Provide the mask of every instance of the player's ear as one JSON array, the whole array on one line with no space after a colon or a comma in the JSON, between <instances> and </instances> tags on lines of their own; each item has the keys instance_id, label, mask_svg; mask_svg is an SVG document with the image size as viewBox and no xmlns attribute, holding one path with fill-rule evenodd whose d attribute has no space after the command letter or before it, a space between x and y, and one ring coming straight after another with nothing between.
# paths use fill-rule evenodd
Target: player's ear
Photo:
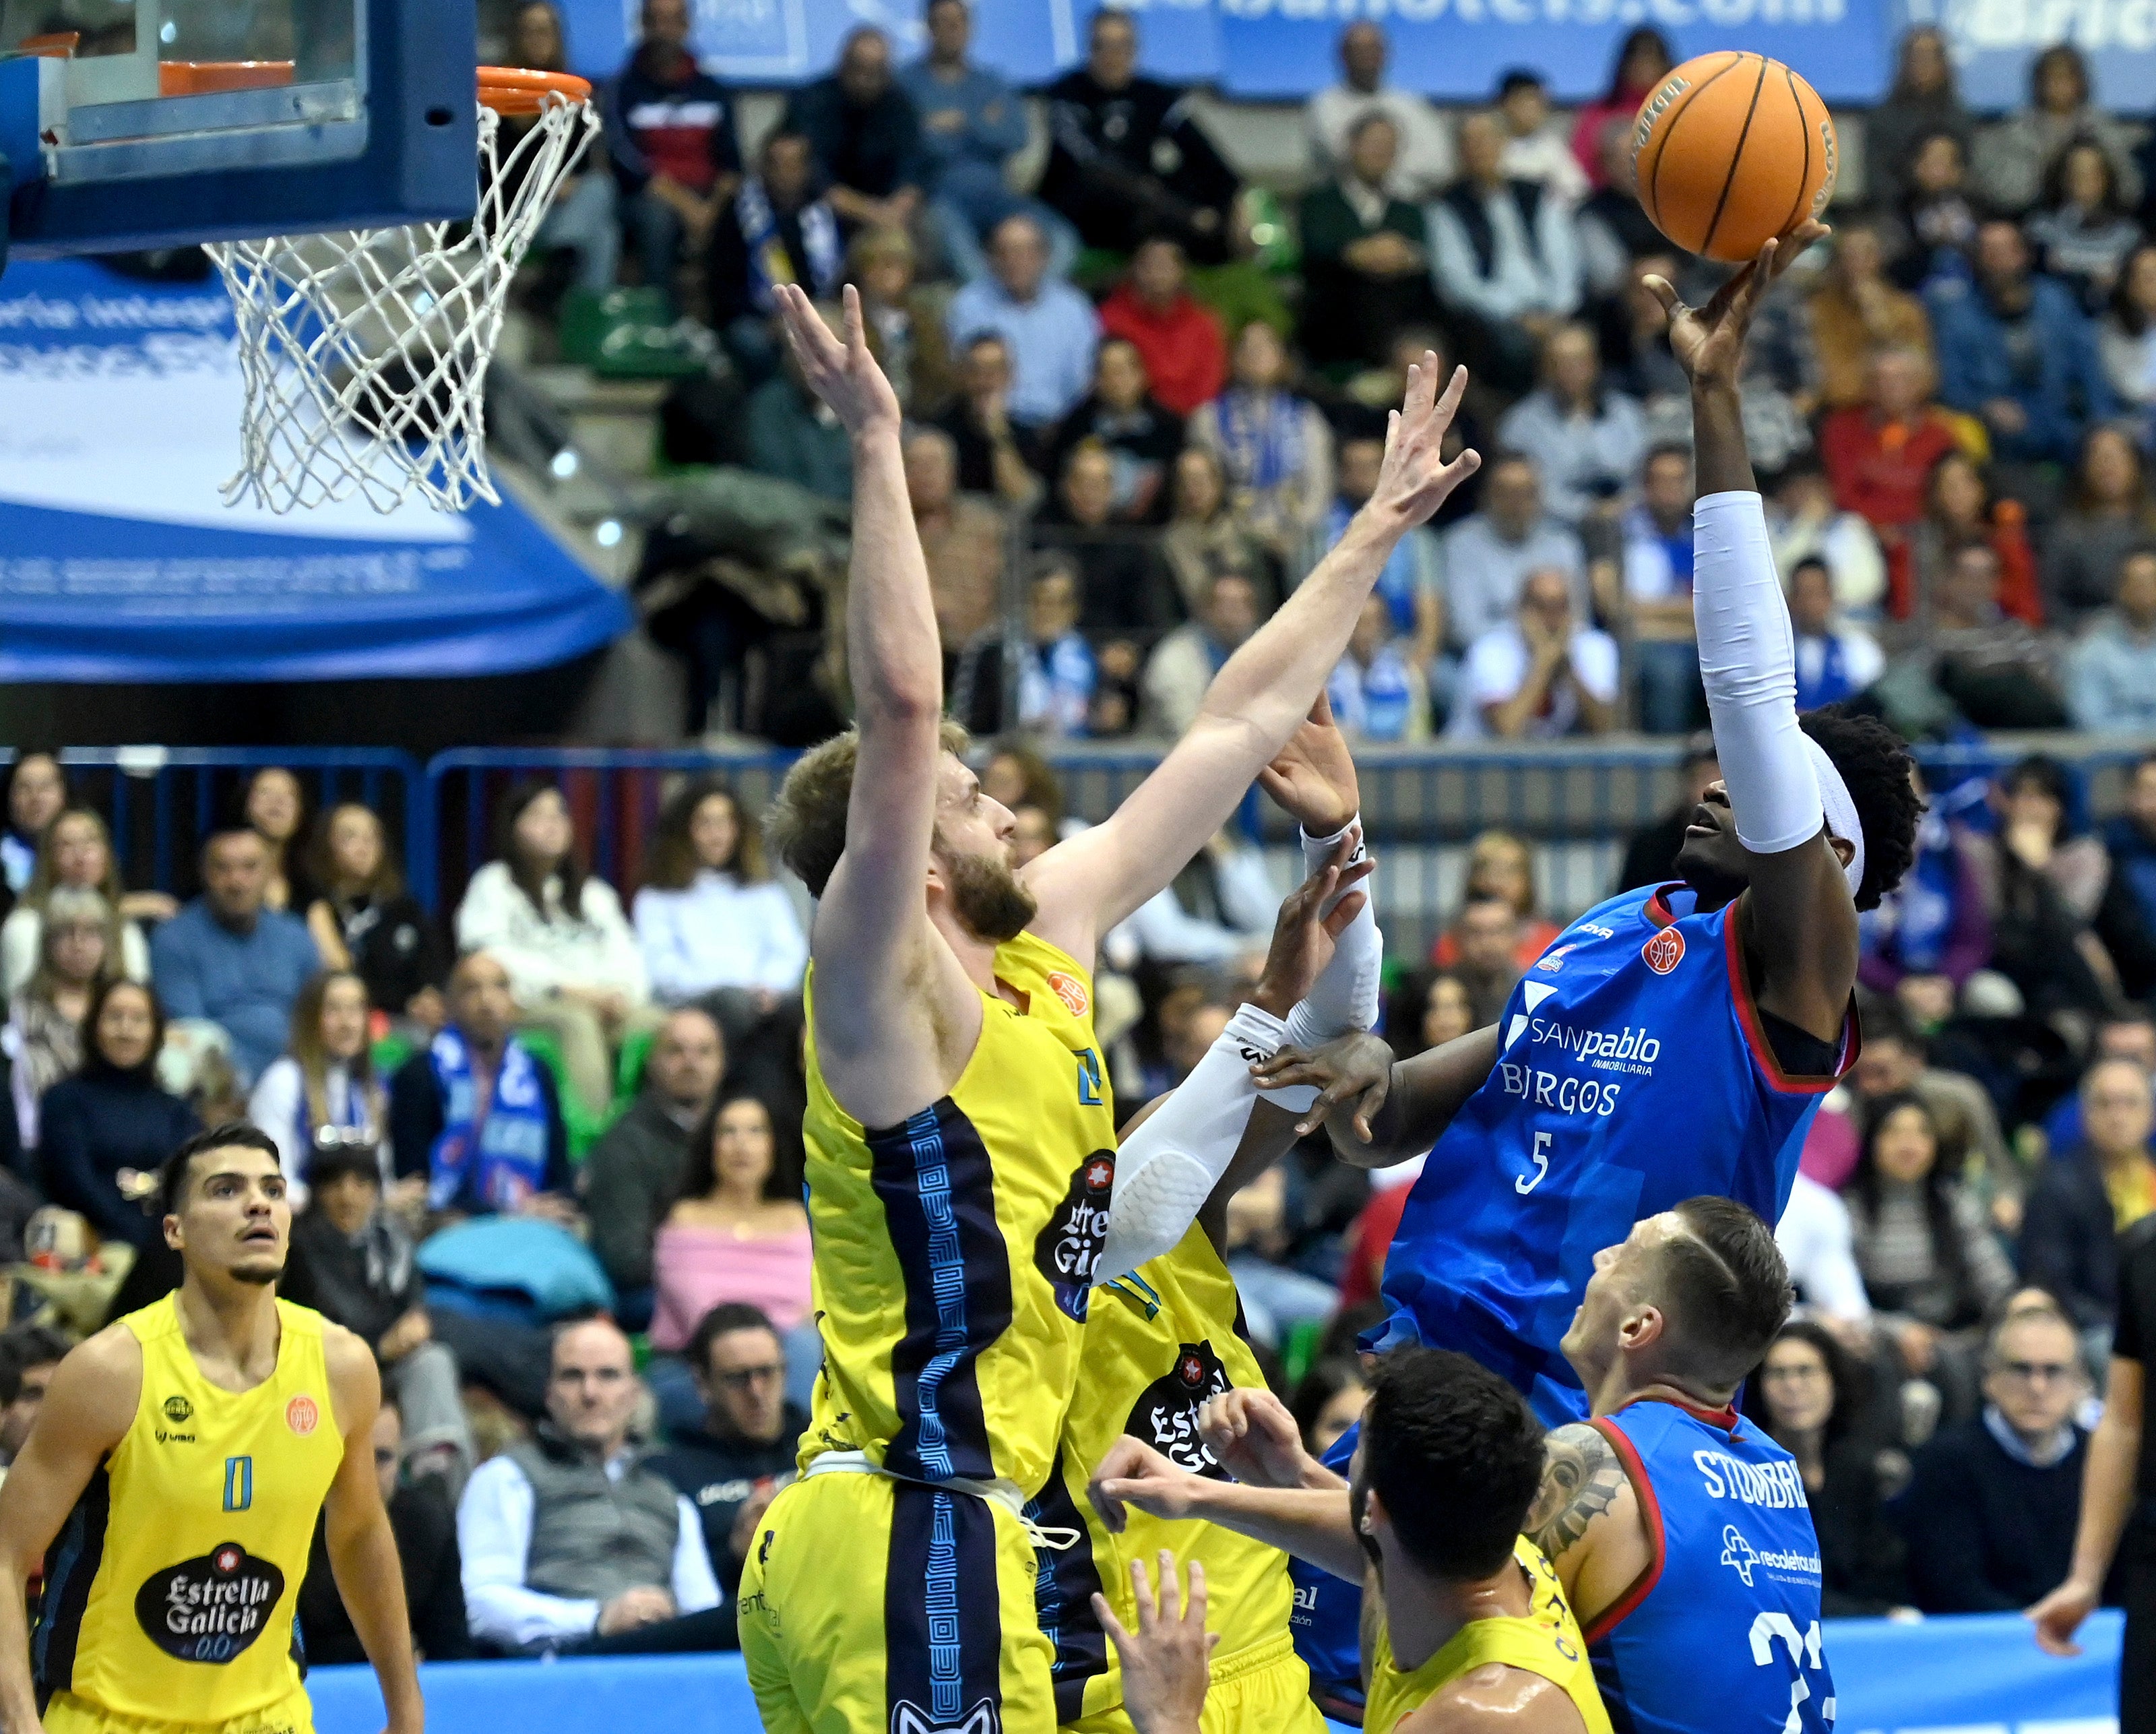
<instances>
[{"instance_id":1,"label":"player's ear","mask_svg":"<svg viewBox=\"0 0 2156 1734\"><path fill-rule=\"evenodd\" d=\"M183 1252L184 1237L177 1215L172 1214L162 1217L161 1227L165 1242L169 1249Z\"/></svg>"},{"instance_id":2,"label":"player's ear","mask_svg":"<svg viewBox=\"0 0 2156 1734\"><path fill-rule=\"evenodd\" d=\"M1620 1325L1620 1346L1628 1351L1642 1350L1662 1340L1666 1332L1666 1320L1657 1307L1650 1303L1638 1303L1627 1311Z\"/></svg>"},{"instance_id":3,"label":"player's ear","mask_svg":"<svg viewBox=\"0 0 2156 1734\"><path fill-rule=\"evenodd\" d=\"M1365 1492L1363 1511L1358 1527L1363 1536L1373 1536L1380 1523L1389 1524L1389 1518L1385 1510L1382 1498L1373 1488Z\"/></svg>"},{"instance_id":4,"label":"player's ear","mask_svg":"<svg viewBox=\"0 0 2156 1734\"><path fill-rule=\"evenodd\" d=\"M1831 852L1843 868L1846 869L1855 859L1855 846L1850 841L1830 835L1827 840Z\"/></svg>"}]
</instances>

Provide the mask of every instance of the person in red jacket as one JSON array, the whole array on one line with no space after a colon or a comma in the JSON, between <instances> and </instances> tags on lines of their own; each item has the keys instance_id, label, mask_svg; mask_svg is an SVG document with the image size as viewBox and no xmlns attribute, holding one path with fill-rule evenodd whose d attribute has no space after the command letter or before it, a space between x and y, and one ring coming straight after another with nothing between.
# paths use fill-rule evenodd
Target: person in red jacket
<instances>
[{"instance_id":1,"label":"person in red jacket","mask_svg":"<svg viewBox=\"0 0 2156 1734\"><path fill-rule=\"evenodd\" d=\"M1217 316L1188 292L1183 252L1175 239L1157 235L1142 241L1132 255L1126 277L1101 306L1099 315L1104 337L1126 338L1140 350L1155 399L1176 414L1184 417L1219 395L1228 378L1225 339Z\"/></svg>"}]
</instances>

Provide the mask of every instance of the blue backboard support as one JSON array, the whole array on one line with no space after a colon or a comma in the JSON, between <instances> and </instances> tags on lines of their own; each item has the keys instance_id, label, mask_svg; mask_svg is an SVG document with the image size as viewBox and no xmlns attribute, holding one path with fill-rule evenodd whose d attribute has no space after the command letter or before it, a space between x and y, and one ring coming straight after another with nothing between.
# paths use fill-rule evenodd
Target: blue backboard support
<instances>
[{"instance_id":1,"label":"blue backboard support","mask_svg":"<svg viewBox=\"0 0 2156 1734\"><path fill-rule=\"evenodd\" d=\"M476 0L358 0L356 59L347 77L311 77L303 64L295 82L275 88L69 106L58 90L65 63L28 59L0 61L0 145L12 168L6 238L18 257L161 249L198 242L470 218L476 203ZM68 125L53 125L55 100Z\"/></svg>"}]
</instances>

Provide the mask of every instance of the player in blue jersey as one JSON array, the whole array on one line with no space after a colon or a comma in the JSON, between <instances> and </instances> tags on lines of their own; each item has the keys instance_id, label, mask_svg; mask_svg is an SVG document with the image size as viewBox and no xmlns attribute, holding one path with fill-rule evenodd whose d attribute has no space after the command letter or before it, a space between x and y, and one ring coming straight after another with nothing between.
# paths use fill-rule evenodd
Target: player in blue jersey
<instances>
[{"instance_id":1,"label":"player in blue jersey","mask_svg":"<svg viewBox=\"0 0 2156 1734\"><path fill-rule=\"evenodd\" d=\"M1820 1555L1800 1474L1792 1457L1733 1408L1737 1391L1779 1330L1791 1300L1786 1268L1770 1232L1755 1214L1726 1200L1702 1196L1635 1226L1622 1244L1603 1249L1563 1346L1592 1404L1593 1418L1549 1433L1542 1492L1526 1522L1528 1533L1553 1564L1586 1637L1611 1725L1624 1734L1823 1734L1834 1725L1834 1689L1821 1645ZM1286 1549L1316 1570L1360 1582L1362 1554L1343 1478L1309 1459L1287 1410L1268 1393L1236 1391L1206 1404L1201 1436L1236 1482L1201 1481L1130 1438L1120 1443L1096 1472L1096 1497L1162 1515L1197 1516Z\"/></svg>"},{"instance_id":2,"label":"player in blue jersey","mask_svg":"<svg viewBox=\"0 0 2156 1734\"><path fill-rule=\"evenodd\" d=\"M1831 710L1797 715L1792 634L1743 435L1738 385L1745 332L1784 250L1771 242L1702 309L1683 306L1669 285L1653 279L1671 311L1671 349L1691 379L1698 484L1693 589L1700 660L1723 777L1701 802L1675 866L1678 882L1613 898L1572 924L1525 975L1496 1025L1403 1063L1373 1037L1349 1037L1311 1055L1286 1049L1259 1073L1265 1084L1315 1084L1337 1148L1352 1162L1379 1166L1430 1150L1385 1265L1390 1316L1373 1346L1416 1341L1466 1353L1512 1380L1553 1424L1584 1414L1586 1397L1558 1346L1586 1287L1594 1250L1622 1241L1634 1223L1699 1194L1730 1197L1777 1221L1811 1114L1853 1057L1859 910L1873 907L1909 866L1919 809L1905 746L1883 723ZM1810 224L1790 238L1792 255L1825 231Z\"/></svg>"}]
</instances>

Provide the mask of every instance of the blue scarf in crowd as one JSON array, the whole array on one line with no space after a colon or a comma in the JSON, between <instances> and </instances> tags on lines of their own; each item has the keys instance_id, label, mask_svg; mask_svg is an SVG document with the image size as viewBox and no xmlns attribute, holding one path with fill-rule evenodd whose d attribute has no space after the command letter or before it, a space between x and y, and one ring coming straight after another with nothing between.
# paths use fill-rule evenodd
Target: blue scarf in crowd
<instances>
[{"instance_id":1,"label":"blue scarf in crowd","mask_svg":"<svg viewBox=\"0 0 2156 1734\"><path fill-rule=\"evenodd\" d=\"M485 1118L479 1118L477 1087L469 1046L454 1028L444 1028L430 1044L429 1057L444 1101L444 1127L429 1152L429 1200L430 1209L443 1211L461 1201L505 1212L544 1188L548 1160L549 1127L547 1102L533 1056L512 1037L506 1042Z\"/></svg>"},{"instance_id":2,"label":"blue scarf in crowd","mask_svg":"<svg viewBox=\"0 0 2156 1734\"><path fill-rule=\"evenodd\" d=\"M1301 400L1286 391L1256 392L1235 386L1222 394L1215 406L1224 466L1235 486L1263 493L1299 479L1306 466Z\"/></svg>"},{"instance_id":3,"label":"blue scarf in crowd","mask_svg":"<svg viewBox=\"0 0 2156 1734\"><path fill-rule=\"evenodd\" d=\"M736 218L746 246L748 261L750 303L761 314L774 311L773 287L796 281L791 257L780 233L779 221L760 179L752 177L743 182L736 200ZM814 300L826 296L838 277L841 260L838 226L829 206L819 199L806 204L799 213L799 225L808 280L800 286Z\"/></svg>"}]
</instances>

